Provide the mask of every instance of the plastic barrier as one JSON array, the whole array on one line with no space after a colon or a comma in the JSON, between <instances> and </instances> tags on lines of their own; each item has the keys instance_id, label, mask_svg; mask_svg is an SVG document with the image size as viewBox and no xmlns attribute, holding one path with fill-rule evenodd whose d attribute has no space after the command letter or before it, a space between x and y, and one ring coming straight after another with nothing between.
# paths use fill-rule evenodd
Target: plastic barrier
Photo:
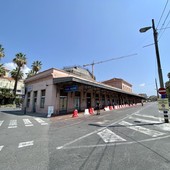
<instances>
[{"instance_id":1,"label":"plastic barrier","mask_svg":"<svg viewBox=\"0 0 170 170\"><path fill-rule=\"evenodd\" d=\"M109 106L105 107L104 108L105 111L110 111Z\"/></svg>"},{"instance_id":2,"label":"plastic barrier","mask_svg":"<svg viewBox=\"0 0 170 170\"><path fill-rule=\"evenodd\" d=\"M75 109L72 116L74 119L74 117L78 117L78 113L77 109Z\"/></svg>"},{"instance_id":3,"label":"plastic barrier","mask_svg":"<svg viewBox=\"0 0 170 170\"><path fill-rule=\"evenodd\" d=\"M109 106L109 109L112 110L113 110L113 106Z\"/></svg>"},{"instance_id":4,"label":"plastic barrier","mask_svg":"<svg viewBox=\"0 0 170 170\"><path fill-rule=\"evenodd\" d=\"M115 104L114 109L118 109L118 106L116 105Z\"/></svg>"},{"instance_id":5,"label":"plastic barrier","mask_svg":"<svg viewBox=\"0 0 170 170\"><path fill-rule=\"evenodd\" d=\"M94 108L89 108L89 112L90 114L94 114Z\"/></svg>"},{"instance_id":6,"label":"plastic barrier","mask_svg":"<svg viewBox=\"0 0 170 170\"><path fill-rule=\"evenodd\" d=\"M89 109L85 109L84 115L89 115Z\"/></svg>"}]
</instances>

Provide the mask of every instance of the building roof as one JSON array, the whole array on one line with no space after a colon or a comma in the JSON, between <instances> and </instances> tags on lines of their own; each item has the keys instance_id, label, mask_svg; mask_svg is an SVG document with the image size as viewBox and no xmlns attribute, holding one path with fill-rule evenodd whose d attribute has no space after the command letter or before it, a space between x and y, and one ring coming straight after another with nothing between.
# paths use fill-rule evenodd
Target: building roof
<instances>
[{"instance_id":1,"label":"building roof","mask_svg":"<svg viewBox=\"0 0 170 170\"><path fill-rule=\"evenodd\" d=\"M131 88L132 86L133 85L124 80L120 78L114 78L101 82L104 83L115 81L120 81L130 86Z\"/></svg>"},{"instance_id":2,"label":"building roof","mask_svg":"<svg viewBox=\"0 0 170 170\"><path fill-rule=\"evenodd\" d=\"M0 79L9 80L9 81L13 81L15 80L11 77L7 77L3 76L5 77L0 77Z\"/></svg>"},{"instance_id":3,"label":"building roof","mask_svg":"<svg viewBox=\"0 0 170 170\"><path fill-rule=\"evenodd\" d=\"M103 83L95 81L94 79L92 80L87 79L83 77L81 77L69 72L66 72L66 71L53 68L52 68L45 71L38 73L38 74L28 78L25 81L25 83L29 83L33 81L37 81L37 79L46 78L48 77L53 79L53 84L67 83L72 82L79 83L83 84L100 88L117 92L139 97L143 97L139 95L134 93L126 92L120 89ZM61 72L60 73L59 77L58 74L54 72L57 71Z\"/></svg>"}]
</instances>

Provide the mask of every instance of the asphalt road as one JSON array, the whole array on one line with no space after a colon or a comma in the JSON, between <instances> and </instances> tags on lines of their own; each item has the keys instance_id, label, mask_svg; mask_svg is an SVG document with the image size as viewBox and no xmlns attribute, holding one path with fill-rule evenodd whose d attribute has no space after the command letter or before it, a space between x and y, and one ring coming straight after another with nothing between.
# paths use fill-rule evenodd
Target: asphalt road
<instances>
[{"instance_id":1,"label":"asphalt road","mask_svg":"<svg viewBox=\"0 0 170 170\"><path fill-rule=\"evenodd\" d=\"M0 169L5 170L66 170L146 170L170 170L170 124L164 124L163 113L158 112L156 103L148 103L143 106L139 105L134 107L122 108L118 110L103 112L99 116L95 115L85 116L80 114L78 118L72 118L71 115L60 117L47 118L36 115L24 115L23 113L16 110L9 111L2 109L0 113Z\"/></svg>"}]
</instances>

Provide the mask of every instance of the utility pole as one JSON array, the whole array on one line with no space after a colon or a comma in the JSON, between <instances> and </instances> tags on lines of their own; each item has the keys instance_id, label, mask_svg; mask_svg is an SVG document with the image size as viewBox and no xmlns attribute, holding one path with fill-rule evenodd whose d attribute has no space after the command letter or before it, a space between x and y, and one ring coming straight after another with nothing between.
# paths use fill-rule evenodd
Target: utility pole
<instances>
[{"instance_id":1,"label":"utility pole","mask_svg":"<svg viewBox=\"0 0 170 170\"><path fill-rule=\"evenodd\" d=\"M159 52L158 43L158 34L156 29L155 28L154 19L152 19L152 25L153 31L154 41L156 54L157 60L158 71L160 86L162 88L164 88L164 84L163 80L162 71L161 65Z\"/></svg>"},{"instance_id":2,"label":"utility pole","mask_svg":"<svg viewBox=\"0 0 170 170\"><path fill-rule=\"evenodd\" d=\"M158 35L157 31L155 27L154 19L152 19L152 24L153 32L155 47L157 61L158 71L160 86L160 88L164 88L164 83L162 74L162 70L161 65L159 53L158 42ZM168 112L164 110L163 113L164 111L164 117L165 123L169 123L168 114L167 114ZM163 99L163 94L162 97Z\"/></svg>"},{"instance_id":3,"label":"utility pole","mask_svg":"<svg viewBox=\"0 0 170 170\"><path fill-rule=\"evenodd\" d=\"M156 56L157 60L158 72L160 85L160 89L163 90L163 93L161 92L162 93L158 92L162 95L161 96L162 99L166 97L166 90L164 88L164 84L163 80L162 71L160 59L159 53L158 42L158 34L156 28L155 29L154 19L152 19L152 26L140 28L142 29L138 30L142 33L143 33L151 29L152 27L153 31L154 40L155 48ZM164 112L164 117L165 123L169 123L168 116L168 110L167 112L164 108L163 114ZM161 104L164 105L166 104ZM165 91L165 95L164 93Z\"/></svg>"},{"instance_id":4,"label":"utility pole","mask_svg":"<svg viewBox=\"0 0 170 170\"><path fill-rule=\"evenodd\" d=\"M159 98L158 87L157 83L157 79L155 78L156 91L157 93L157 98Z\"/></svg>"}]
</instances>

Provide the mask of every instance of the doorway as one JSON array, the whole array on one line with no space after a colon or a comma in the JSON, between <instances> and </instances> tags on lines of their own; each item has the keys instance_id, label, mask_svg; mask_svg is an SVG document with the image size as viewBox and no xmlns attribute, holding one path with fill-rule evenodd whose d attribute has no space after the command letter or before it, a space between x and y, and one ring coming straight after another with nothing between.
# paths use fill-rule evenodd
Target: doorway
<instances>
[{"instance_id":1,"label":"doorway","mask_svg":"<svg viewBox=\"0 0 170 170\"><path fill-rule=\"evenodd\" d=\"M91 106L91 93L87 93L86 102L87 108L90 108Z\"/></svg>"}]
</instances>

